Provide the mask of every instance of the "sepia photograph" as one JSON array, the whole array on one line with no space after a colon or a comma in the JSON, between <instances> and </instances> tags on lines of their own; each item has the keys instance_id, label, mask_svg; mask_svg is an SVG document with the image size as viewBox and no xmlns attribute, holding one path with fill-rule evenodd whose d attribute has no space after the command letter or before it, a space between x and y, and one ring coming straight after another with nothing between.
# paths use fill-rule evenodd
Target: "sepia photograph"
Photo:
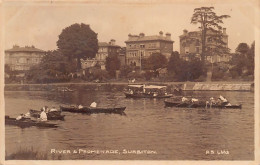
<instances>
[{"instance_id":1,"label":"sepia photograph","mask_svg":"<svg viewBox=\"0 0 260 165\"><path fill-rule=\"evenodd\" d=\"M3 106L2 112L4 141L3 154L4 164L19 164L15 161L25 160L29 162L33 160L43 160L61 162L66 160L141 161L151 161L156 164L157 160L170 162L179 161L256 161L259 155L255 152L258 148L256 125L259 125L255 111L259 111L256 106L259 81L254 81L258 75L256 58L259 29L258 23L259 1L232 0L222 1L164 1L160 0L148 1L91 1L1 1L2 52Z\"/></svg>"}]
</instances>

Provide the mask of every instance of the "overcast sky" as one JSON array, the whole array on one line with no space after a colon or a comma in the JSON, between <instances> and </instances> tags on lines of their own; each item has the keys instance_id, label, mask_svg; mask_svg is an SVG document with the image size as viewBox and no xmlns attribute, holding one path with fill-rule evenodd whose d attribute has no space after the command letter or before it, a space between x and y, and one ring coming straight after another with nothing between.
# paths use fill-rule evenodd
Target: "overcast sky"
<instances>
[{"instance_id":1,"label":"overcast sky","mask_svg":"<svg viewBox=\"0 0 260 165\"><path fill-rule=\"evenodd\" d=\"M186 3L182 2L168 3L164 3L157 1L150 1L150 3L119 3L66 3L58 2L52 3L8 2L4 4L5 32L5 49L9 49L15 44L21 46L32 45L44 50L52 50L57 48L56 43L63 28L75 23L82 23L89 24L92 30L98 33L98 40L101 42L107 42L111 39L115 39L117 44L121 46L125 46L124 40L126 41L129 33L134 34L138 34L142 32L146 35L158 35L159 31L168 32L172 33L172 39L174 42L174 50L179 52L179 36L183 33L183 29L190 31L197 30L198 26L190 24L190 20L193 13L193 8L204 6L214 6L217 15L227 14L232 17L225 20L223 26L227 28L227 33L229 36L229 46L232 52L240 42L244 42L250 45L254 40L254 29L256 24L254 22L254 4L243 1L239 3L235 1L227 3L228 0L221 3L210 4L212 3Z\"/></svg>"}]
</instances>

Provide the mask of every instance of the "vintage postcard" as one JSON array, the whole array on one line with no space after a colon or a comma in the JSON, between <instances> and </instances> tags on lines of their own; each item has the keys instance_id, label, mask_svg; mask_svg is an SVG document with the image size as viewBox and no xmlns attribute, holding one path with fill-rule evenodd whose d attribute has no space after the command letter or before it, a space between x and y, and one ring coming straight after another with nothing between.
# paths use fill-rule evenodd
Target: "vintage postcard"
<instances>
[{"instance_id":1,"label":"vintage postcard","mask_svg":"<svg viewBox=\"0 0 260 165\"><path fill-rule=\"evenodd\" d=\"M169 1L165 0L141 1L108 0L104 1L89 0L81 1L15 1L1 0L1 18L1 120L1 155L0 164L62 164L66 163L89 164L248 164L259 165L259 26L260 2L256 0L198 1L186 0Z\"/></svg>"}]
</instances>

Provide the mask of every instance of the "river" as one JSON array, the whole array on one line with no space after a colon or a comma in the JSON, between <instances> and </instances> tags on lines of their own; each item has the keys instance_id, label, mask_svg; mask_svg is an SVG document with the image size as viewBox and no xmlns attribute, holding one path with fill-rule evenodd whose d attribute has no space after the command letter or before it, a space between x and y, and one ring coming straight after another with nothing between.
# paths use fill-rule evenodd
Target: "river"
<instances>
[{"instance_id":1,"label":"river","mask_svg":"<svg viewBox=\"0 0 260 165\"><path fill-rule=\"evenodd\" d=\"M249 92L225 92L219 91L209 92L186 92L184 95L198 97L207 97L223 95L232 103L238 103L243 105L241 109L207 109L165 108L163 99L129 99L124 96L121 89L105 89L99 90L98 87L83 88L74 92L68 93L59 93L47 91L5 91L5 113L11 117L17 117L20 113L24 113L31 109L39 109L45 105L59 107L59 105L76 104L90 105L93 101L97 102L99 106L126 106L125 115L113 114L94 114L90 115L62 112L65 116L65 121L51 121L58 124L58 128L41 129L33 127L25 128L21 128L14 126L5 126L5 145L7 154L11 154L16 152L21 149L32 149L39 152L48 154L49 159L57 157L57 155L61 155L60 159L107 160L254 160L254 94ZM66 150L63 154L56 153L62 150ZM78 152L73 153L74 150Z\"/></svg>"}]
</instances>

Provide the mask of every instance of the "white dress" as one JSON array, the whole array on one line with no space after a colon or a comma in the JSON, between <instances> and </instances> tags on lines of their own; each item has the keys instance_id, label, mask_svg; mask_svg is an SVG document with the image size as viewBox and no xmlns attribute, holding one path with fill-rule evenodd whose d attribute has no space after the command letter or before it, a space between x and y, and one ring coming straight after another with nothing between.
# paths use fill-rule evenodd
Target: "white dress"
<instances>
[{"instance_id":1,"label":"white dress","mask_svg":"<svg viewBox=\"0 0 260 165\"><path fill-rule=\"evenodd\" d=\"M47 115L43 110L40 115L41 122L42 121L47 121Z\"/></svg>"}]
</instances>

